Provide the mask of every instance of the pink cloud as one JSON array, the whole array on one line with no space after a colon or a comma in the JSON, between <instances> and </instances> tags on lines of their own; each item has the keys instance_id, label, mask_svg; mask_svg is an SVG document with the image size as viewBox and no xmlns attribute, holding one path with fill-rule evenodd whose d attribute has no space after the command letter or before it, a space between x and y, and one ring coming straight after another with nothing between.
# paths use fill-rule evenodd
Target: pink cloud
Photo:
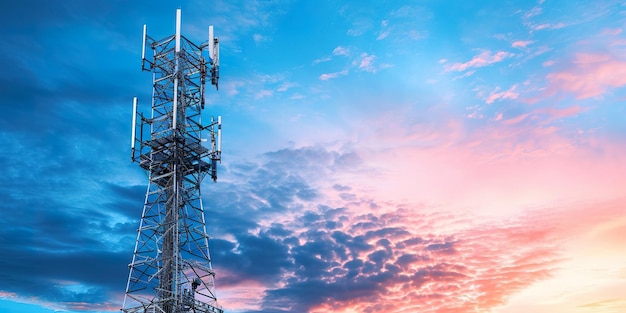
<instances>
[{"instance_id":1,"label":"pink cloud","mask_svg":"<svg viewBox=\"0 0 626 313\"><path fill-rule=\"evenodd\" d=\"M364 166L344 172L334 167L323 175L327 184L342 184L328 191L321 187L317 203L298 202L298 209L288 220L282 215L269 216L261 225L279 223L295 237L288 251L302 251L308 248L315 253L300 254L309 262L286 267L279 280L266 288L268 295L285 295L291 288L320 287L306 297L323 294L323 300L304 312L365 312L369 310L392 312L438 312L507 311L511 299L530 290L564 292L567 286L550 289L540 285L552 280L564 265L563 258L574 258L567 248L578 243L581 235L597 238L590 243L607 242L618 248L623 224L608 223L626 213L622 208L607 212L605 206L594 201L622 197L626 182L626 147L614 142L564 137L557 127L524 122L492 123L471 131L454 119L430 127L407 121L397 111L393 113L376 112L376 117L354 129L354 141ZM581 108L573 107L543 111L555 117L575 115ZM329 265L315 275L298 276L298 272L317 268L319 264ZM605 62L605 58L583 57L579 62ZM601 283L612 275L591 276ZM329 161L323 157L316 157L314 163ZM574 273L580 264L574 263L569 269ZM581 203L590 201L594 204L581 208ZM337 208L323 211L322 207ZM258 233L269 233L265 228Z\"/></svg>"},{"instance_id":2,"label":"pink cloud","mask_svg":"<svg viewBox=\"0 0 626 313\"><path fill-rule=\"evenodd\" d=\"M611 88L616 88L626 85L626 62L608 54L600 54L578 53L569 68L559 72L555 72L547 75L551 91L564 91L574 94L577 99L582 99L600 96L606 92Z\"/></svg>"},{"instance_id":3,"label":"pink cloud","mask_svg":"<svg viewBox=\"0 0 626 313\"><path fill-rule=\"evenodd\" d=\"M571 107L560 109L553 108L539 109L538 112L541 113L545 113L550 115L551 117L556 118L562 118L572 116L574 116L584 111L585 110L581 107L576 105Z\"/></svg>"},{"instance_id":4,"label":"pink cloud","mask_svg":"<svg viewBox=\"0 0 626 313\"><path fill-rule=\"evenodd\" d=\"M512 296L526 290L536 290L539 295L554 291L554 295L569 289L562 284L542 289L542 283L550 281L559 273L553 269L566 267L570 276L580 266L587 266L584 261L562 264L564 258L575 258L576 253L584 253L605 244L608 251L621 251L619 242L624 234L626 207L619 201L612 207L594 201L598 199L618 199L623 196L622 186L626 185L626 169L620 164L626 160L625 146L608 142L586 142L578 147L570 139L562 137L554 127L525 127L515 124L507 127L489 128L472 135L457 134L466 144L447 144L456 137L439 131L439 138L424 132L421 137L438 144L422 148L407 148L387 153L379 160L388 163L387 174L397 167L393 176L377 180L393 185L387 195L397 199L419 199L428 203L428 196L443 191L431 199L441 207L452 207L456 204L480 214L492 208L492 214L508 217L499 219L503 224L471 227L454 233L455 249L454 259L466 268L458 273L467 276L463 279L450 280L451 284L457 286L466 301L487 312L500 305L504 313ZM409 285L416 292L407 297L401 286L390 285L388 290L397 290L403 306L426 310L422 305L431 305L430 312L468 311L460 304L455 308L456 292L450 291L440 299L433 298L436 289L448 290L449 286L444 281L428 281L432 288L426 289L417 285ZM510 221L511 212L530 207L541 209L530 213L527 220ZM610 280L613 274L583 273L584 282ZM568 116L577 112L579 108L572 108L549 110L554 116ZM363 311L367 307L358 300L342 312ZM454 223L450 221L446 226L434 224L433 233L447 232ZM404 271L418 271L425 263L414 261ZM580 246L580 237L596 238L584 248ZM405 194L397 192L400 187L409 184ZM523 250L513 257L507 253L519 249ZM386 309L390 312L403 312L395 307ZM535 312L548 312L551 310L538 308ZM570 244L581 250L569 251ZM405 298L420 298L415 303ZM419 251L419 243L410 248ZM433 222L445 224L441 218ZM589 295L589 302L593 302L594 295ZM485 252L471 254L471 250ZM411 198L409 193L420 194ZM409 223L413 220L407 217L405 222ZM444 199L454 199L451 204Z\"/></svg>"},{"instance_id":5,"label":"pink cloud","mask_svg":"<svg viewBox=\"0 0 626 313\"><path fill-rule=\"evenodd\" d=\"M273 95L273 91L269 90L261 90L255 94L255 99L260 99L266 97L271 96Z\"/></svg>"},{"instance_id":6,"label":"pink cloud","mask_svg":"<svg viewBox=\"0 0 626 313\"><path fill-rule=\"evenodd\" d=\"M533 41L516 41L512 43L512 47L517 48L525 48L529 45L533 43Z\"/></svg>"},{"instance_id":7,"label":"pink cloud","mask_svg":"<svg viewBox=\"0 0 626 313\"><path fill-rule=\"evenodd\" d=\"M611 35L615 36L621 34L622 30L622 28L606 28L602 30L601 35Z\"/></svg>"},{"instance_id":8,"label":"pink cloud","mask_svg":"<svg viewBox=\"0 0 626 313\"><path fill-rule=\"evenodd\" d=\"M427 228L423 229L418 225L446 224L459 218L449 214L420 215L408 210L401 210L384 216L371 215L367 221L377 220L376 224L382 223L386 229L404 229L404 235L385 239L394 250L393 255L388 255L382 274L385 279L376 278L378 285L373 293L361 290L341 299L331 297L310 312L327 312L330 308L334 312L364 312L376 309L388 312L402 312L409 307L412 311L445 312L469 312L475 310L490 310L505 303L510 296L536 282L550 277L552 270L559 260L557 247L560 241L555 235L556 228L551 224L553 220L537 219L533 217L516 219L505 224L488 222L472 227L446 234L445 228L438 227L440 235L433 235ZM369 274L362 273L353 278L354 282L367 281ZM354 231L350 234L359 235L362 231ZM388 270L386 276L384 268L397 270ZM372 247L372 253L379 251ZM352 221L353 226L359 222Z\"/></svg>"},{"instance_id":9,"label":"pink cloud","mask_svg":"<svg viewBox=\"0 0 626 313\"><path fill-rule=\"evenodd\" d=\"M221 270L219 273L221 282L219 286L220 303L224 308L228 308L228 310L234 311L259 310L259 304L258 299L262 298L264 291L268 287L261 282L238 276L237 273L231 273Z\"/></svg>"},{"instance_id":10,"label":"pink cloud","mask_svg":"<svg viewBox=\"0 0 626 313\"><path fill-rule=\"evenodd\" d=\"M530 114L531 113L524 113L526 114L521 114L515 117L509 119L503 120L502 119L502 124L507 125L514 125L519 123L526 119Z\"/></svg>"},{"instance_id":11,"label":"pink cloud","mask_svg":"<svg viewBox=\"0 0 626 313\"><path fill-rule=\"evenodd\" d=\"M368 188L381 197L450 205L460 208L472 208L485 214L499 214L498 207L520 208L567 199L574 201L583 200L587 197L613 197L622 193L617 186L626 184L626 168L614 160L626 160L626 156L615 143L587 141L592 139L588 136L569 138L562 135L563 130L550 124L551 119L577 115L582 109L576 106L559 109L545 109L509 116L503 115L499 122L469 132L463 125L453 121L432 126L414 127L408 131L397 118L380 116L378 121L385 127L374 127L370 124L357 130L364 142L384 143L384 147L375 146L363 151L361 155L369 155L367 163L380 167L384 174L375 181L386 181L386 184L376 184ZM601 150L604 155L594 155Z\"/></svg>"},{"instance_id":12,"label":"pink cloud","mask_svg":"<svg viewBox=\"0 0 626 313\"><path fill-rule=\"evenodd\" d=\"M582 53L578 53L573 63L583 65L587 65L604 62L611 60L611 56L606 54L596 54Z\"/></svg>"},{"instance_id":13,"label":"pink cloud","mask_svg":"<svg viewBox=\"0 0 626 313\"><path fill-rule=\"evenodd\" d=\"M276 90L278 92L284 92L293 87L298 86L296 85L298 84L289 82L285 82L279 86Z\"/></svg>"},{"instance_id":14,"label":"pink cloud","mask_svg":"<svg viewBox=\"0 0 626 313\"><path fill-rule=\"evenodd\" d=\"M349 48L341 47L343 46L337 46L333 51L333 55L340 55L347 56L351 53L350 52Z\"/></svg>"},{"instance_id":15,"label":"pink cloud","mask_svg":"<svg viewBox=\"0 0 626 313\"><path fill-rule=\"evenodd\" d=\"M626 45L626 40L618 39L619 40L615 40L608 45L610 46L622 46Z\"/></svg>"},{"instance_id":16,"label":"pink cloud","mask_svg":"<svg viewBox=\"0 0 626 313\"><path fill-rule=\"evenodd\" d=\"M397 115L371 120L364 128L371 129L371 133L356 131L375 148L359 152L364 166L346 171L334 170L324 173L324 181L333 187L319 189L320 195L315 202L299 202L292 215L268 212L267 219L259 225L281 224L289 238L274 238L277 243L288 242L291 262L274 282L259 281L267 286L265 299L264 308L276 303L286 306L313 299L303 312L363 312L381 310L392 313L409 312L461 312L506 310L512 298L556 277L566 258L572 258L567 247L578 244L582 235L617 246L624 224L609 222L625 213L623 209L608 210L602 203L580 208L583 201L621 197L626 180L624 147L609 142L577 144L559 135L558 129L518 124L484 128L471 133L455 122L437 124L434 128L404 128ZM295 292L309 289L317 291L294 300ZM258 234L269 234L267 227L261 225ZM316 153L315 164L326 159ZM611 276L598 275L599 281ZM365 167L374 164L376 169Z\"/></svg>"},{"instance_id":17,"label":"pink cloud","mask_svg":"<svg viewBox=\"0 0 626 313\"><path fill-rule=\"evenodd\" d=\"M369 55L366 53L362 53L360 62L358 68L368 72L374 72L375 68L373 67L373 63L376 56L374 55Z\"/></svg>"},{"instance_id":18,"label":"pink cloud","mask_svg":"<svg viewBox=\"0 0 626 313\"><path fill-rule=\"evenodd\" d=\"M524 14L523 17L526 20L530 19L530 18L541 14L542 12L542 8L540 7L533 7L533 8Z\"/></svg>"},{"instance_id":19,"label":"pink cloud","mask_svg":"<svg viewBox=\"0 0 626 313\"><path fill-rule=\"evenodd\" d=\"M515 91L517 86L513 85L512 87L505 91L497 92L499 91L499 87L492 91L489 96L485 100L486 103L489 104L493 103L494 101L508 99L517 99L519 95L520 94Z\"/></svg>"},{"instance_id":20,"label":"pink cloud","mask_svg":"<svg viewBox=\"0 0 626 313\"><path fill-rule=\"evenodd\" d=\"M342 71L330 73L325 73L320 75L319 78L321 80L327 80L339 77L340 76L344 76L348 74L348 70L342 70Z\"/></svg>"},{"instance_id":21,"label":"pink cloud","mask_svg":"<svg viewBox=\"0 0 626 313\"><path fill-rule=\"evenodd\" d=\"M507 52L503 51L499 51L494 54L488 50L486 50L481 53L473 58L469 61L464 63L456 63L446 66L446 71L464 71L470 68L475 68L487 66L491 64L497 63L502 61L507 58L513 56L514 54Z\"/></svg>"},{"instance_id":22,"label":"pink cloud","mask_svg":"<svg viewBox=\"0 0 626 313\"><path fill-rule=\"evenodd\" d=\"M379 40L385 39L390 33L390 31L383 31L385 32L380 32L380 33L376 39Z\"/></svg>"},{"instance_id":23,"label":"pink cloud","mask_svg":"<svg viewBox=\"0 0 626 313\"><path fill-rule=\"evenodd\" d=\"M535 25L533 25L530 27L534 30L538 30L555 29L560 29L565 27L566 26L563 22L555 24L547 23Z\"/></svg>"},{"instance_id":24,"label":"pink cloud","mask_svg":"<svg viewBox=\"0 0 626 313\"><path fill-rule=\"evenodd\" d=\"M332 58L330 57L322 57L324 58L315 59L312 63L313 65L325 62L332 60Z\"/></svg>"}]
</instances>

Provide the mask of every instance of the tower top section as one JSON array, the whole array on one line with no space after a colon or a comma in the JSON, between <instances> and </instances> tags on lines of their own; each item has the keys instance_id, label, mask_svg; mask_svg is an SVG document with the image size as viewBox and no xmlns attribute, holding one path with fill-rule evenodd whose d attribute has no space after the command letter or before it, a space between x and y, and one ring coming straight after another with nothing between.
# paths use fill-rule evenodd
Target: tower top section
<instances>
[{"instance_id":1,"label":"tower top section","mask_svg":"<svg viewBox=\"0 0 626 313\"><path fill-rule=\"evenodd\" d=\"M218 90L219 72L219 41L218 37L214 36L214 29L211 24L208 28L208 40L200 45L197 45L185 37L181 35L181 27L182 13L181 9L177 9L176 14L175 34L164 38L160 40L156 40L147 35L147 24L143 24L142 57L142 70L151 71L154 69L156 59L152 61L146 58L146 51L148 47L154 49L157 47L165 45L168 46L174 40L174 53L179 53L184 49L188 51L190 50L207 51L208 57L205 61L210 67L210 72L211 84L215 86Z\"/></svg>"},{"instance_id":2,"label":"tower top section","mask_svg":"<svg viewBox=\"0 0 626 313\"><path fill-rule=\"evenodd\" d=\"M185 37L181 35L181 10L177 9L176 14L175 34L158 40L147 35L147 26L143 25L141 69L153 73L152 111L149 118L137 112L137 100L133 105L133 117L131 139L131 158L146 170L155 173L155 168L162 167L163 171L170 171L171 164L180 164L190 168L191 172L198 174L201 179L208 172L214 181L217 179L217 162L221 160L221 117L212 117L208 124L203 124L201 111L205 105L205 88L207 77L217 90L219 78L219 40L214 35L213 25L208 27L208 40L201 44L196 44ZM202 145L210 138L210 147ZM209 138L204 137L207 130ZM135 150L139 143L139 151Z\"/></svg>"}]
</instances>

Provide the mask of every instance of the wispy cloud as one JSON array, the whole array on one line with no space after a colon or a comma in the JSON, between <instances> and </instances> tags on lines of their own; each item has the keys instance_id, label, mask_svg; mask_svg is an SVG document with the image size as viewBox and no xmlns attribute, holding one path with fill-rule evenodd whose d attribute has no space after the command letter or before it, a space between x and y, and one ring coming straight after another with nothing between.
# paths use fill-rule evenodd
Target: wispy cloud
<instances>
[{"instance_id":1,"label":"wispy cloud","mask_svg":"<svg viewBox=\"0 0 626 313\"><path fill-rule=\"evenodd\" d=\"M504 125L515 125L520 123L527 119L530 115L531 117L531 113L524 113L516 116L505 119L501 119L501 116L497 119L502 121L500 122Z\"/></svg>"},{"instance_id":2,"label":"wispy cloud","mask_svg":"<svg viewBox=\"0 0 626 313\"><path fill-rule=\"evenodd\" d=\"M259 43L269 41L270 39L269 37L259 34L254 34L253 37L253 41L254 39L255 43Z\"/></svg>"},{"instance_id":3,"label":"wispy cloud","mask_svg":"<svg viewBox=\"0 0 626 313\"><path fill-rule=\"evenodd\" d=\"M314 60L312 63L313 65L321 63L327 62L333 59L331 58L333 57L322 57L324 58L319 58Z\"/></svg>"},{"instance_id":4,"label":"wispy cloud","mask_svg":"<svg viewBox=\"0 0 626 313\"><path fill-rule=\"evenodd\" d=\"M363 52L358 55L358 57L350 58L352 59L351 63L347 64L347 68L355 68L359 70L367 72L374 73L381 68L388 68L392 66L388 64L382 64L376 67L374 63L377 56ZM333 72L321 74L319 77L320 80L327 80L336 78L340 76L344 76L349 73L349 69L344 69L344 70ZM337 46L332 53L335 56L343 56L348 57L354 53L350 49L342 46Z\"/></svg>"},{"instance_id":5,"label":"wispy cloud","mask_svg":"<svg viewBox=\"0 0 626 313\"><path fill-rule=\"evenodd\" d=\"M533 17L541 14L543 10L540 6L535 6L530 10L524 13L523 14L522 16L524 20L527 20Z\"/></svg>"},{"instance_id":6,"label":"wispy cloud","mask_svg":"<svg viewBox=\"0 0 626 313\"><path fill-rule=\"evenodd\" d=\"M464 71L473 68L478 68L487 66L496 63L500 62L507 58L511 57L515 54L503 51L498 51L494 53L488 50L486 50L473 57L470 61L463 63L458 63L450 64L445 66L446 71Z\"/></svg>"},{"instance_id":7,"label":"wispy cloud","mask_svg":"<svg viewBox=\"0 0 626 313\"><path fill-rule=\"evenodd\" d=\"M313 65L326 62L333 60L333 56L349 56L351 52L351 49L346 47L340 46L338 46L332 50L332 56L328 56L316 59L312 62Z\"/></svg>"},{"instance_id":8,"label":"wispy cloud","mask_svg":"<svg viewBox=\"0 0 626 313\"><path fill-rule=\"evenodd\" d=\"M509 88L509 89L504 91L500 91L500 87L498 87L490 93L488 97L484 100L487 104L491 104L496 101L500 100L509 99L513 100L518 98L519 94L519 93L515 91L518 85L514 85Z\"/></svg>"},{"instance_id":9,"label":"wispy cloud","mask_svg":"<svg viewBox=\"0 0 626 313\"><path fill-rule=\"evenodd\" d=\"M531 25L532 30L547 30L564 28L566 25L563 23L561 22L559 23L554 24L550 23L546 23L535 25Z\"/></svg>"},{"instance_id":10,"label":"wispy cloud","mask_svg":"<svg viewBox=\"0 0 626 313\"><path fill-rule=\"evenodd\" d=\"M536 31L545 30L558 29L566 27L565 23L561 22L536 22L538 15L543 15L544 11L542 5L544 4L541 2L530 10L522 13L522 18L523 24L531 30L531 32Z\"/></svg>"},{"instance_id":11,"label":"wispy cloud","mask_svg":"<svg viewBox=\"0 0 626 313\"><path fill-rule=\"evenodd\" d=\"M378 35L376 39L379 40L385 39L390 33L390 31L388 27L389 21L387 20L383 20L381 23L381 29L379 30Z\"/></svg>"},{"instance_id":12,"label":"wispy cloud","mask_svg":"<svg viewBox=\"0 0 626 313\"><path fill-rule=\"evenodd\" d=\"M381 31L377 37L377 38L375 39L380 40L387 38L387 37L390 33L390 31Z\"/></svg>"},{"instance_id":13,"label":"wispy cloud","mask_svg":"<svg viewBox=\"0 0 626 313\"><path fill-rule=\"evenodd\" d=\"M239 94L242 87L246 85L246 82L242 80L230 80L220 84L221 89L225 91L228 95L233 96Z\"/></svg>"},{"instance_id":14,"label":"wispy cloud","mask_svg":"<svg viewBox=\"0 0 626 313\"><path fill-rule=\"evenodd\" d=\"M271 90L264 89L259 91L255 94L255 99L261 99L265 97L271 96L273 95L273 91Z\"/></svg>"},{"instance_id":15,"label":"wispy cloud","mask_svg":"<svg viewBox=\"0 0 626 313\"><path fill-rule=\"evenodd\" d=\"M352 24L351 26L346 32L347 35L356 37L359 36L363 35L369 31L373 28L373 24L371 20L369 18L365 17L354 17L352 20Z\"/></svg>"},{"instance_id":16,"label":"wispy cloud","mask_svg":"<svg viewBox=\"0 0 626 313\"><path fill-rule=\"evenodd\" d=\"M350 49L345 47L339 46L335 48L332 53L337 56L338 55L346 56L350 55Z\"/></svg>"},{"instance_id":17,"label":"wispy cloud","mask_svg":"<svg viewBox=\"0 0 626 313\"><path fill-rule=\"evenodd\" d=\"M227 39L230 46L239 50L242 44L241 38L245 38L243 34L248 34L253 33L252 39L257 43L263 42L269 39L266 35L262 35L259 28L270 26L274 21L275 17L284 13L284 11L277 8L275 3L267 2L245 2L219 1L217 4L213 3L205 3L201 1L196 1L193 5L197 8L196 12L187 11L183 10L184 16L194 16L198 19L198 23L193 24L186 28L186 32L202 38L207 36L205 25L216 25L216 34L221 40ZM209 14L201 13L199 12L209 12ZM195 25L203 25L201 28Z\"/></svg>"},{"instance_id":18,"label":"wispy cloud","mask_svg":"<svg viewBox=\"0 0 626 313\"><path fill-rule=\"evenodd\" d=\"M517 48L525 48L529 45L533 43L534 42L529 40L525 41L519 40L520 41L515 41L512 43L512 47Z\"/></svg>"},{"instance_id":19,"label":"wispy cloud","mask_svg":"<svg viewBox=\"0 0 626 313\"><path fill-rule=\"evenodd\" d=\"M370 55L366 53L362 53L360 56L360 59L358 67L360 69L369 72L374 72L377 70L376 69L373 64L376 57L375 55Z\"/></svg>"},{"instance_id":20,"label":"wispy cloud","mask_svg":"<svg viewBox=\"0 0 626 313\"><path fill-rule=\"evenodd\" d=\"M342 70L342 71L330 73L325 73L320 75L319 78L321 80L328 80L333 79L338 77L347 75L348 74L348 70Z\"/></svg>"},{"instance_id":21,"label":"wispy cloud","mask_svg":"<svg viewBox=\"0 0 626 313\"><path fill-rule=\"evenodd\" d=\"M549 92L553 92L564 91L572 94L578 99L582 99L601 96L610 89L620 87L626 85L626 61L606 53L577 53L567 69L561 71L550 73L546 77L549 83Z\"/></svg>"},{"instance_id":22,"label":"wispy cloud","mask_svg":"<svg viewBox=\"0 0 626 313\"><path fill-rule=\"evenodd\" d=\"M616 36L622 33L623 29L621 28L606 28L602 30L601 35L605 35Z\"/></svg>"},{"instance_id":23,"label":"wispy cloud","mask_svg":"<svg viewBox=\"0 0 626 313\"><path fill-rule=\"evenodd\" d=\"M298 84L290 82L284 82L275 90L278 92L284 92L293 87L299 86L298 85Z\"/></svg>"},{"instance_id":24,"label":"wispy cloud","mask_svg":"<svg viewBox=\"0 0 626 313\"><path fill-rule=\"evenodd\" d=\"M559 109L560 108L544 108L538 109L537 108L536 113L541 113L549 115L552 118L558 119L573 116L575 116L585 111L585 109L577 105L573 106Z\"/></svg>"},{"instance_id":25,"label":"wispy cloud","mask_svg":"<svg viewBox=\"0 0 626 313\"><path fill-rule=\"evenodd\" d=\"M425 23L433 14L422 6L408 5L404 5L391 11L385 15L385 19L381 21L380 28L376 33L376 40L388 40L393 42L395 46L399 48L399 45L412 45L414 41L423 39L427 37L429 33L426 28Z\"/></svg>"}]
</instances>

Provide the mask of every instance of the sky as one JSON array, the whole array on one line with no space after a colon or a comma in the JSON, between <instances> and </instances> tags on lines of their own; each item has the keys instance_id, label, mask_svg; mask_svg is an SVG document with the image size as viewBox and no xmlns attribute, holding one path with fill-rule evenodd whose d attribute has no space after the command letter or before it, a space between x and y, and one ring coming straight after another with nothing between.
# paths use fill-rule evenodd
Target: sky
<instances>
[{"instance_id":1,"label":"sky","mask_svg":"<svg viewBox=\"0 0 626 313\"><path fill-rule=\"evenodd\" d=\"M6 1L0 13L0 172L0 308L2 312L71 313L120 312L148 177L130 158L131 99L138 96L140 112L150 112L151 74L141 71L141 36L144 23L151 38L164 38L175 33L175 9L182 8L182 34L196 43L206 42L209 24L220 39L220 90L207 92L204 116L223 116L223 154L217 182L205 181L202 188L218 301L228 313L325 312L494 312L626 312L626 69L626 3L618 1L293 1L271 0L243 1L59 1Z\"/></svg>"}]
</instances>

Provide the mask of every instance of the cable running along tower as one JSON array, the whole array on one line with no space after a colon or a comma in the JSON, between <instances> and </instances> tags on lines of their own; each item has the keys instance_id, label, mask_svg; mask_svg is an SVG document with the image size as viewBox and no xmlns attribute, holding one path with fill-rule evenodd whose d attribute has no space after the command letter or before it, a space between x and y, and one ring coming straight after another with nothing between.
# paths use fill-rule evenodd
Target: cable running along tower
<instances>
[{"instance_id":1,"label":"cable running along tower","mask_svg":"<svg viewBox=\"0 0 626 313\"><path fill-rule=\"evenodd\" d=\"M133 102L131 149L131 159L149 173L149 181L132 261L129 265L130 271L122 311L126 313L224 313L217 303L214 287L214 272L211 265L200 186L203 179L208 173L215 182L217 161L221 161L221 117L213 118L204 125L201 114L204 104L205 84L207 77L217 90L219 75L219 54L218 39L213 36L213 29L210 25L208 42L197 45L181 35L181 9L176 12L176 34L157 41L146 35L146 24L143 29L142 70L152 72L153 84L151 114L147 116L137 112L137 97ZM150 60L146 58L146 48L150 48L154 54ZM202 145L205 140L209 148Z\"/></svg>"}]
</instances>

